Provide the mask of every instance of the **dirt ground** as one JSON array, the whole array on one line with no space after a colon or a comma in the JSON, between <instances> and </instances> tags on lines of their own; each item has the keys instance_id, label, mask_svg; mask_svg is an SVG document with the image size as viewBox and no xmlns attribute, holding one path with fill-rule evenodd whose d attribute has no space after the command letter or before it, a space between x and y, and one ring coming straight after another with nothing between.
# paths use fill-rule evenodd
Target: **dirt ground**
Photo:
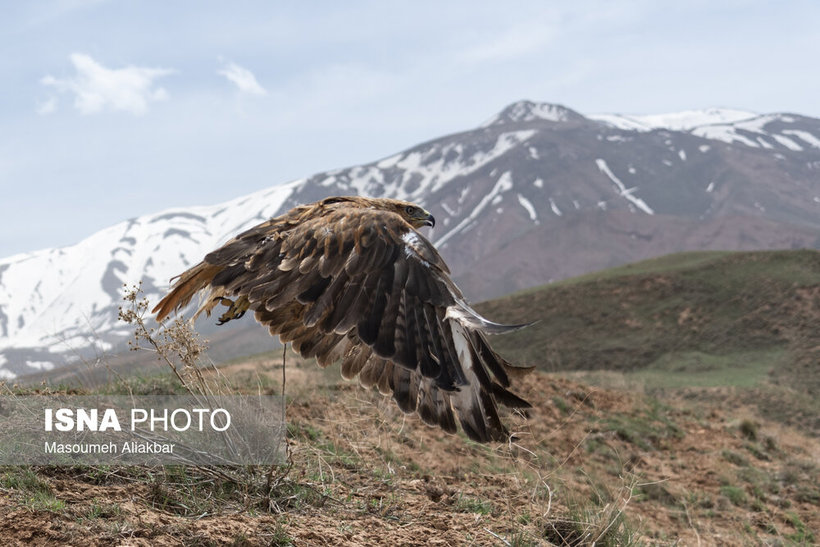
<instances>
[{"instance_id":1,"label":"dirt ground","mask_svg":"<svg viewBox=\"0 0 820 547\"><path fill-rule=\"evenodd\" d=\"M323 371L297 363L287 370L290 466L276 469L269 490L260 479L226 480L202 470L107 468L0 468L0 545L589 545L658 544L687 545L812 544L820 538L820 443L817 438L761 418L745 407L728 408L715 403L657 400L638 393L594 388L537 371L519 383L520 391L535 407L528 417L508 414L504 419L518 439L502 445L478 445L462 435L449 435L402 414L388 398L335 378L338 371ZM273 359L234 365L227 374L280 374Z\"/></svg>"}]
</instances>

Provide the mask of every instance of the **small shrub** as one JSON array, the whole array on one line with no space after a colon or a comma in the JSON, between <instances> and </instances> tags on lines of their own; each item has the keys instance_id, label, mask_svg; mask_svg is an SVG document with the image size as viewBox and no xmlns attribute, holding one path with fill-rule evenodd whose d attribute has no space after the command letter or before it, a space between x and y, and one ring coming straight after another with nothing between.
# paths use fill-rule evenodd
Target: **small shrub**
<instances>
[{"instance_id":1,"label":"small shrub","mask_svg":"<svg viewBox=\"0 0 820 547\"><path fill-rule=\"evenodd\" d=\"M742 455L728 450L722 450L722 457L727 461L733 464L738 466L745 467L749 465L749 461Z\"/></svg>"},{"instance_id":2,"label":"small shrub","mask_svg":"<svg viewBox=\"0 0 820 547\"><path fill-rule=\"evenodd\" d=\"M556 395L556 396L552 397L552 401L555 406L564 414L571 414L572 408L569 404L565 399L561 397Z\"/></svg>"},{"instance_id":3,"label":"small shrub","mask_svg":"<svg viewBox=\"0 0 820 547\"><path fill-rule=\"evenodd\" d=\"M638 491L643 495L644 499L662 503L664 505L670 507L674 507L679 505L678 499L661 483L655 483L642 484L638 486Z\"/></svg>"},{"instance_id":4,"label":"small shrub","mask_svg":"<svg viewBox=\"0 0 820 547\"><path fill-rule=\"evenodd\" d=\"M759 425L755 422L749 419L745 419L739 423L738 428L741 434L747 439L753 441L757 441L758 435Z\"/></svg>"},{"instance_id":5,"label":"small shrub","mask_svg":"<svg viewBox=\"0 0 820 547\"><path fill-rule=\"evenodd\" d=\"M765 452L763 450L758 444L754 443L747 443L743 446L757 459L763 461L770 461L771 459L769 455Z\"/></svg>"},{"instance_id":6,"label":"small shrub","mask_svg":"<svg viewBox=\"0 0 820 547\"><path fill-rule=\"evenodd\" d=\"M777 452L778 448L776 440L770 436L766 436L763 440L763 448L769 452Z\"/></svg>"},{"instance_id":7,"label":"small shrub","mask_svg":"<svg viewBox=\"0 0 820 547\"><path fill-rule=\"evenodd\" d=\"M732 486L726 485L728 486L722 486L720 490L721 494L727 498L730 502L736 506L741 507L745 505L747 497L744 489L740 487Z\"/></svg>"}]
</instances>

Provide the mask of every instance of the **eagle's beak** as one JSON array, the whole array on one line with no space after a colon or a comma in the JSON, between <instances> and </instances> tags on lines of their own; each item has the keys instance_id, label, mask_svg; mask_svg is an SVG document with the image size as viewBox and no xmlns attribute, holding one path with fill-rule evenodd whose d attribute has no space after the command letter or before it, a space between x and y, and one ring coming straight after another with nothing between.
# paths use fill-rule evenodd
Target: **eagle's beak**
<instances>
[{"instance_id":1,"label":"eagle's beak","mask_svg":"<svg viewBox=\"0 0 820 547\"><path fill-rule=\"evenodd\" d=\"M432 227L436 226L435 225L435 218L429 213L425 211L424 210L424 215L420 219L422 223L422 225L426 225Z\"/></svg>"}]
</instances>

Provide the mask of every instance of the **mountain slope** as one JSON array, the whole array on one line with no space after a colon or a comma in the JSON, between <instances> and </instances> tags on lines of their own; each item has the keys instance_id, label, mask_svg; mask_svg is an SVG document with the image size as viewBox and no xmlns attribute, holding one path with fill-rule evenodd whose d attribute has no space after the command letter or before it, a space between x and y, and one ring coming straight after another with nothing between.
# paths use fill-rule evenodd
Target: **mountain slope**
<instances>
[{"instance_id":1,"label":"mountain slope","mask_svg":"<svg viewBox=\"0 0 820 547\"><path fill-rule=\"evenodd\" d=\"M758 116L720 111L650 118L586 117L562 106L524 101L513 104L477 128L433 140L373 163L322 173L217 205L165 211L120 223L71 247L27 253L0 260L0 375L8 378L119 348L124 335L116 320L120 285L140 281L153 302L168 285L168 280L235 233L295 205L331 195L362 194L410 199L427 207L438 220L431 234L468 298L477 300L603 268L680 250L820 247L820 120L789 114Z\"/></svg>"},{"instance_id":2,"label":"mountain slope","mask_svg":"<svg viewBox=\"0 0 820 547\"><path fill-rule=\"evenodd\" d=\"M635 384L661 388L694 386L709 387L732 385L753 388L773 384L793 390L782 401L791 401L791 408L777 412L820 435L817 398L820 393L820 332L820 250L793 251L681 253L628 265L529 290L481 304L478 309L489 317L502 322L539 321L527 329L493 338L493 346L510 361L536 365L544 371L613 371L629 373ZM814 400L808 413L798 400Z\"/></svg>"}]
</instances>

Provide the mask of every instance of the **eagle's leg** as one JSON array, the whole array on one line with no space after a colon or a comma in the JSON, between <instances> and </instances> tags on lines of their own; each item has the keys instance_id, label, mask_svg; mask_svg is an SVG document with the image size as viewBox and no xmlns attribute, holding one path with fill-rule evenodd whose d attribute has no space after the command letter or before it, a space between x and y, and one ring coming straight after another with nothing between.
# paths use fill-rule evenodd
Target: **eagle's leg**
<instances>
[{"instance_id":1,"label":"eagle's leg","mask_svg":"<svg viewBox=\"0 0 820 547\"><path fill-rule=\"evenodd\" d=\"M239 299L235 301L225 297L218 297L214 299L219 301L222 305L228 306L228 310L220 316L217 325L221 325L231 320L238 319L242 317L248 309L250 305L250 303L246 296L242 295Z\"/></svg>"}]
</instances>

